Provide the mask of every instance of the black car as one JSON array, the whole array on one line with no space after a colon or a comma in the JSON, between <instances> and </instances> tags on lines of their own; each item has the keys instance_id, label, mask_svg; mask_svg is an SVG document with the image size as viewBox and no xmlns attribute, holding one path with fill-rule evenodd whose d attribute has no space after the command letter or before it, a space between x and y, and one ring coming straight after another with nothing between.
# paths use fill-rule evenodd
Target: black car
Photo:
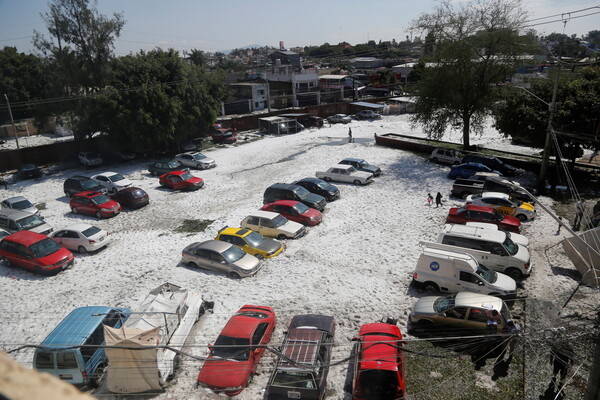
<instances>
[{"instance_id":1,"label":"black car","mask_svg":"<svg viewBox=\"0 0 600 400\"><path fill-rule=\"evenodd\" d=\"M308 178L304 178L298 181L292 183L303 187L312 193L317 194L322 196L329 202L333 201L340 198L340 193L339 189L335 186L321 179L317 178Z\"/></svg>"},{"instance_id":2,"label":"black car","mask_svg":"<svg viewBox=\"0 0 600 400\"><path fill-rule=\"evenodd\" d=\"M358 170L372 173L374 177L381 175L381 169L378 167L369 163L363 159L353 158L346 158L339 162L339 164L352 165Z\"/></svg>"},{"instance_id":3,"label":"black car","mask_svg":"<svg viewBox=\"0 0 600 400\"><path fill-rule=\"evenodd\" d=\"M124 207L132 209L138 209L145 206L149 204L149 197L147 193L142 189L137 187L128 187L109 195L111 198L116 201Z\"/></svg>"},{"instance_id":4,"label":"black car","mask_svg":"<svg viewBox=\"0 0 600 400\"><path fill-rule=\"evenodd\" d=\"M148 166L148 171L153 175L157 176L165 174L170 172L188 170L188 168L184 167L181 163L175 160L160 160L153 163Z\"/></svg>"},{"instance_id":5,"label":"black car","mask_svg":"<svg viewBox=\"0 0 600 400\"><path fill-rule=\"evenodd\" d=\"M106 192L106 188L100 185L90 178L83 176L74 176L69 178L65 181L63 186L64 192L67 197L71 197L76 194L85 191L94 191L104 193Z\"/></svg>"},{"instance_id":6,"label":"black car","mask_svg":"<svg viewBox=\"0 0 600 400\"><path fill-rule=\"evenodd\" d=\"M492 169L500 172L506 176L513 176L517 175L523 171L511 165L504 162L497 157L489 156L485 156L474 154L470 154L463 157L462 163L473 162L482 164Z\"/></svg>"},{"instance_id":7,"label":"black car","mask_svg":"<svg viewBox=\"0 0 600 400\"><path fill-rule=\"evenodd\" d=\"M26 163L28 164L24 164L18 168L17 173L18 177L21 179L30 179L37 178L42 176L42 172L41 171L35 164L31 163Z\"/></svg>"},{"instance_id":8,"label":"black car","mask_svg":"<svg viewBox=\"0 0 600 400\"><path fill-rule=\"evenodd\" d=\"M319 211L323 211L326 204L326 199L322 196L310 192L302 186L291 184L277 183L268 187L265 191L263 199L263 204L272 203L278 200L293 200L298 201L306 205Z\"/></svg>"}]
</instances>

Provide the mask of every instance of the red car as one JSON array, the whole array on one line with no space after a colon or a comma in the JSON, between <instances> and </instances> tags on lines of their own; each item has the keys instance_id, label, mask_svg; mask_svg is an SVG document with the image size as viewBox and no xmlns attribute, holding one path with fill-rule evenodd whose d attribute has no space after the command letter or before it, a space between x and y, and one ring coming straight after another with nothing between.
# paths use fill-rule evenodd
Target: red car
<instances>
[{"instance_id":1,"label":"red car","mask_svg":"<svg viewBox=\"0 0 600 400\"><path fill-rule=\"evenodd\" d=\"M121 210L121 205L117 202L111 199L106 195L102 193L93 191L87 191L74 194L69 203L72 211L75 214L81 213L82 214L94 215L98 218L107 218L118 215Z\"/></svg>"},{"instance_id":2,"label":"red car","mask_svg":"<svg viewBox=\"0 0 600 400\"><path fill-rule=\"evenodd\" d=\"M260 210L276 212L282 215L288 219L305 225L312 226L319 224L322 220L322 214L318 210L309 207L299 201L289 200L279 200L272 203L266 203Z\"/></svg>"},{"instance_id":3,"label":"red car","mask_svg":"<svg viewBox=\"0 0 600 400\"><path fill-rule=\"evenodd\" d=\"M447 217L446 223L464 224L467 222L482 222L495 224L499 227L508 231L518 233L521 231L521 221L515 217L501 214L496 210L489 207L474 205L470 204L459 208L451 208Z\"/></svg>"},{"instance_id":4,"label":"red car","mask_svg":"<svg viewBox=\"0 0 600 400\"><path fill-rule=\"evenodd\" d=\"M403 338L400 330L397 326L387 323L380 322L365 324L360 328L358 337L353 339L358 342L355 349L354 372L354 377L352 390L353 400L363 400L378 399L395 400L404 399L406 394L405 381L405 371L403 343Z\"/></svg>"},{"instance_id":5,"label":"red car","mask_svg":"<svg viewBox=\"0 0 600 400\"><path fill-rule=\"evenodd\" d=\"M247 386L252 374L256 372L257 366L265 350L264 346L269 343L275 326L276 320L275 314L272 308L263 306L244 305L228 322L217 339L214 345L210 346L210 354L201 369L198 376L198 384L208 388L217 393L223 393L229 396L237 395Z\"/></svg>"},{"instance_id":6,"label":"red car","mask_svg":"<svg viewBox=\"0 0 600 400\"><path fill-rule=\"evenodd\" d=\"M160 176L159 181L161 186L170 188L174 190L198 190L204 186L204 181L200 178L194 176L188 171L173 171Z\"/></svg>"},{"instance_id":7,"label":"red car","mask_svg":"<svg viewBox=\"0 0 600 400\"><path fill-rule=\"evenodd\" d=\"M6 265L14 265L41 274L48 275L55 274L74 264L74 256L70 251L62 247L52 239L47 236L37 233L29 231L20 231L5 237L0 243L0 259L3 259Z\"/></svg>"}]
</instances>

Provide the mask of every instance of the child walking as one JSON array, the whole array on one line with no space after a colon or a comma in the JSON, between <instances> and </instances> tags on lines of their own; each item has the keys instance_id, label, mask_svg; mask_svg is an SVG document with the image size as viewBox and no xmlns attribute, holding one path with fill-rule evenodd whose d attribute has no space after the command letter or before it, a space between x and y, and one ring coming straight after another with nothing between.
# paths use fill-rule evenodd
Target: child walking
<instances>
[{"instance_id":1,"label":"child walking","mask_svg":"<svg viewBox=\"0 0 600 400\"><path fill-rule=\"evenodd\" d=\"M428 192L427 199L427 203L430 208L431 206L433 201L433 197L430 192L429 194Z\"/></svg>"}]
</instances>

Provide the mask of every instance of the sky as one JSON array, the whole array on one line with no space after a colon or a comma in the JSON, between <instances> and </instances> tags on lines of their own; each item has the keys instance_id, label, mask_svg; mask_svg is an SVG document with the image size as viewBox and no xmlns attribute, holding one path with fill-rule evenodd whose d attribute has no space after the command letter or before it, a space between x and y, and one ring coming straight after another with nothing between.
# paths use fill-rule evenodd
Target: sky
<instances>
[{"instance_id":1,"label":"sky","mask_svg":"<svg viewBox=\"0 0 600 400\"><path fill-rule=\"evenodd\" d=\"M115 13L122 13L126 22L120 37L115 41L115 55L124 55L141 50L149 50L156 47L173 48L180 51L192 49L214 52L254 45L278 47L281 40L286 48L307 45L336 44L344 40L351 44L364 43L370 40L392 40L401 41L420 34L410 30L410 23L422 14L432 12L437 4L437 0L378 0L373 2L352 0L307 0L300 2L265 0L254 2L238 0L177 0L173 1L155 0L100 0L97 4L98 11L110 17ZM554 32L582 35L600 28L600 0L530 0L523 3L532 24L545 23L534 27L540 35ZM48 11L48 0L0 0L0 47L13 46L20 52L29 53L33 51L32 38L34 30L47 34L46 26L40 14ZM571 17L565 25L561 22L563 13L566 18Z\"/></svg>"}]
</instances>

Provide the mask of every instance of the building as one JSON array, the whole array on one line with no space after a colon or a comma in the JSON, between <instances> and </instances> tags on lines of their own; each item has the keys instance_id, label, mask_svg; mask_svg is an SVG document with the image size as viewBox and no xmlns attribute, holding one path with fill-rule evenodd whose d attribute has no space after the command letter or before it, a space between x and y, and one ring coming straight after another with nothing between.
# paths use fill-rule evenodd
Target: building
<instances>
[{"instance_id":1,"label":"building","mask_svg":"<svg viewBox=\"0 0 600 400\"><path fill-rule=\"evenodd\" d=\"M300 56L297 52L282 50L277 50L269 55L269 58L273 64L277 64L277 60L279 60L279 65L289 65L293 66L296 70L301 68L301 63Z\"/></svg>"},{"instance_id":2,"label":"building","mask_svg":"<svg viewBox=\"0 0 600 400\"><path fill-rule=\"evenodd\" d=\"M222 115L233 114L241 114L264 110L266 108L268 108L268 84L265 82L245 82L230 84L229 86L231 93L226 101L222 105Z\"/></svg>"}]
</instances>

